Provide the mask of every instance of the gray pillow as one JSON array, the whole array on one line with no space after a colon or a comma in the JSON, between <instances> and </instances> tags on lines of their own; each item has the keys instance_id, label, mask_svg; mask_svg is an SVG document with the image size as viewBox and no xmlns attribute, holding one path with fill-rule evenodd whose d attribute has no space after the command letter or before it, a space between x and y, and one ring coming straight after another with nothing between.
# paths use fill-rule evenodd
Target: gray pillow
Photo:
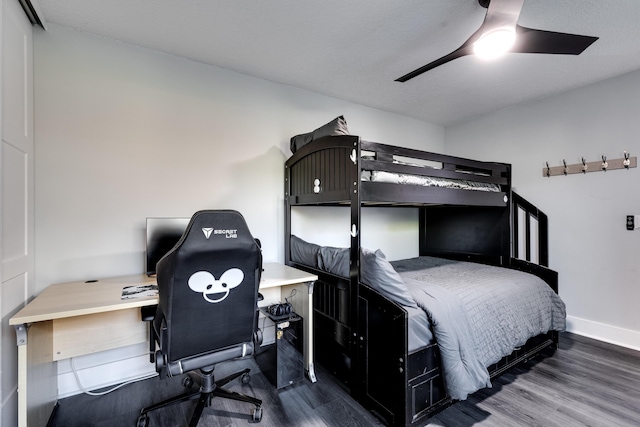
<instances>
[{"instance_id":1,"label":"gray pillow","mask_svg":"<svg viewBox=\"0 0 640 427\"><path fill-rule=\"evenodd\" d=\"M402 305L410 307L418 307L402 279L387 260L383 252L379 249L374 252L362 247L361 260L361 281L375 289L392 300Z\"/></svg>"},{"instance_id":2,"label":"gray pillow","mask_svg":"<svg viewBox=\"0 0 640 427\"><path fill-rule=\"evenodd\" d=\"M374 252L365 248L361 248L361 281L392 300L402 305L417 308L418 306L406 287L402 279L387 260L383 252L379 249ZM349 277L349 248L321 247L318 253L318 268L336 275L344 277Z\"/></svg>"},{"instance_id":3,"label":"gray pillow","mask_svg":"<svg viewBox=\"0 0 640 427\"><path fill-rule=\"evenodd\" d=\"M342 115L333 120L313 131L313 132L297 135L290 139L290 148L293 154L294 153L303 146L315 140L325 136L340 135L349 135L346 121Z\"/></svg>"},{"instance_id":4,"label":"gray pillow","mask_svg":"<svg viewBox=\"0 0 640 427\"><path fill-rule=\"evenodd\" d=\"M292 234L290 240L290 251L291 261L306 265L311 267L318 268L318 254L320 246L305 241Z\"/></svg>"},{"instance_id":5,"label":"gray pillow","mask_svg":"<svg viewBox=\"0 0 640 427\"><path fill-rule=\"evenodd\" d=\"M318 268L324 271L343 277L350 277L349 268L349 261L350 259L349 248L321 247L318 256Z\"/></svg>"}]
</instances>

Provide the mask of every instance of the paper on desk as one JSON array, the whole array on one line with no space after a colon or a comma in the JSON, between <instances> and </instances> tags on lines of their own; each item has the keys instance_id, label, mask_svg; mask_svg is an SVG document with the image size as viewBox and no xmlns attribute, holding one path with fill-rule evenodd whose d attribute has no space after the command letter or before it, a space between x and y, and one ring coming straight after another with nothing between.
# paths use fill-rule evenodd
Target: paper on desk
<instances>
[{"instance_id":1,"label":"paper on desk","mask_svg":"<svg viewBox=\"0 0 640 427\"><path fill-rule=\"evenodd\" d=\"M122 293L121 299L129 299L147 297L154 297L158 295L158 286L155 284L141 284L137 285L127 286L123 288Z\"/></svg>"}]
</instances>

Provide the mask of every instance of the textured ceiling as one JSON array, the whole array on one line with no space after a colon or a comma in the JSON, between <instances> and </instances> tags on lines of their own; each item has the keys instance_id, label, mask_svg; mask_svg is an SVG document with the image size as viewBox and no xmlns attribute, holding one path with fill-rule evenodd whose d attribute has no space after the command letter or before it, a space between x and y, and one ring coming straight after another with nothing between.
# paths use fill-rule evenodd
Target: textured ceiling
<instances>
[{"instance_id":1,"label":"textured ceiling","mask_svg":"<svg viewBox=\"0 0 640 427\"><path fill-rule=\"evenodd\" d=\"M46 21L296 87L443 125L450 125L513 105L551 95L640 69L640 0L526 0L518 24L533 28L595 36L600 38L580 56L509 54L493 62L484 62L474 57L463 57L428 72L406 83L397 83L395 79L457 48L481 25L486 10L474 0L210 0L38 0Z\"/></svg>"}]
</instances>

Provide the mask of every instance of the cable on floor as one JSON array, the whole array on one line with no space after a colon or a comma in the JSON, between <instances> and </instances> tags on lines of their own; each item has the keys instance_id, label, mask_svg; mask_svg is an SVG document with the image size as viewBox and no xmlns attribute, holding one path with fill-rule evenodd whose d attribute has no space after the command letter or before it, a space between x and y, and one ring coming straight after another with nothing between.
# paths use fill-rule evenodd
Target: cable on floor
<instances>
[{"instance_id":1,"label":"cable on floor","mask_svg":"<svg viewBox=\"0 0 640 427\"><path fill-rule=\"evenodd\" d=\"M100 396L105 395L114 391L126 385L131 384L138 381L153 378L159 375L158 373L154 373L134 380L130 380L120 384L108 390L101 392L93 392L85 389L81 382L77 371L75 367L74 359L73 356L70 360L72 371L75 377L77 383L79 387L82 392L88 395L95 396Z\"/></svg>"}]
</instances>

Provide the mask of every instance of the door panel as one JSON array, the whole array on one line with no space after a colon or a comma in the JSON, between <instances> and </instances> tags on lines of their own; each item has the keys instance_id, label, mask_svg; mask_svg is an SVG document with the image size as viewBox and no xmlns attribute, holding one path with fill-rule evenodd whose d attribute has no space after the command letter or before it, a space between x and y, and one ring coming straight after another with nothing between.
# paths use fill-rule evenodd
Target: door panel
<instances>
[{"instance_id":1,"label":"door panel","mask_svg":"<svg viewBox=\"0 0 640 427\"><path fill-rule=\"evenodd\" d=\"M7 324L10 316L22 307L35 292L34 269L34 121L33 98L33 29L18 0L0 0L2 25L0 54L2 86L0 92L2 100L0 128L2 139L0 154L0 236L2 243L0 249L0 304L3 323L1 330L0 390L3 403L0 422L4 425L18 425L16 403L24 409L28 406L41 408L35 410L29 424L34 425L45 425L55 396L43 395L41 387L29 387L22 382L18 395L17 363L16 334ZM26 423L24 418L19 423Z\"/></svg>"}]
</instances>

